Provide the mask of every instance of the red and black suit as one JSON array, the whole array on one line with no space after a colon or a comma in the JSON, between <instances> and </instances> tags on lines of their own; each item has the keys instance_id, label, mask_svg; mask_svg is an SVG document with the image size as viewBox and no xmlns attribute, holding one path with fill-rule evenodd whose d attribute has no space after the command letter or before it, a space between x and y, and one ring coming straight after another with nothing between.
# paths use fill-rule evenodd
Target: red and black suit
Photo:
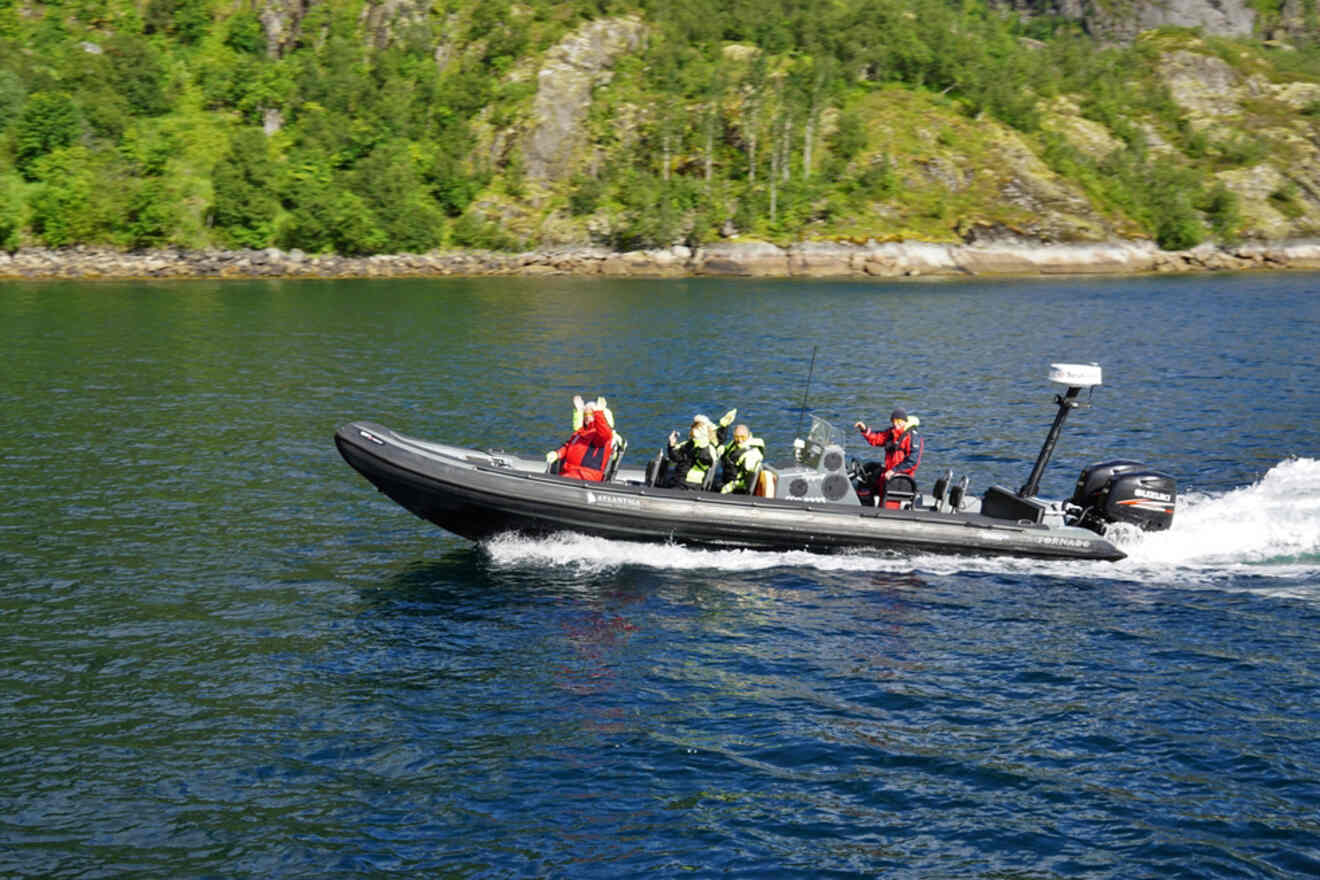
<instances>
[{"instance_id":1,"label":"red and black suit","mask_svg":"<svg viewBox=\"0 0 1320 880\"><path fill-rule=\"evenodd\" d=\"M862 431L864 437L870 445L879 447L883 446L885 451L884 464L884 472L892 471L909 476L914 475L919 463L919 456L913 453L913 430L910 426L901 432L892 427L879 431Z\"/></svg>"},{"instance_id":2,"label":"red and black suit","mask_svg":"<svg viewBox=\"0 0 1320 880\"><path fill-rule=\"evenodd\" d=\"M591 481L602 481L612 445L613 432L603 411L595 409L582 425L557 452L557 458L560 463L558 472L561 476Z\"/></svg>"}]
</instances>

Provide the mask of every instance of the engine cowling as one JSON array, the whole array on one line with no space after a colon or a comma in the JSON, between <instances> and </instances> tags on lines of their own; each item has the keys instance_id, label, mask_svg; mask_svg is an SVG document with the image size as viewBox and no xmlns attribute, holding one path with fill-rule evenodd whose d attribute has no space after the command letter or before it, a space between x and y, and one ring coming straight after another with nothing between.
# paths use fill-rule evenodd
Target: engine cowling
<instances>
[{"instance_id":1,"label":"engine cowling","mask_svg":"<svg viewBox=\"0 0 1320 880\"><path fill-rule=\"evenodd\" d=\"M1151 469L1139 462L1128 460L1114 460L1091 465L1080 473L1070 504L1076 510L1074 523L1103 534L1109 524L1119 522L1134 524L1145 531L1161 531L1171 527L1177 499L1176 481L1171 476Z\"/></svg>"}]
</instances>

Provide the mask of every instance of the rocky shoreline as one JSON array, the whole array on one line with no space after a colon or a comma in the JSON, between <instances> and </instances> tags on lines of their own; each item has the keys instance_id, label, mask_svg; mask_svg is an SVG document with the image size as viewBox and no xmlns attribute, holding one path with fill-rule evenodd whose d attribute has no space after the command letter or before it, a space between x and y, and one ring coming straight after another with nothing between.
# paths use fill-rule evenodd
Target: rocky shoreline
<instances>
[{"instance_id":1,"label":"rocky shoreline","mask_svg":"<svg viewBox=\"0 0 1320 880\"><path fill-rule=\"evenodd\" d=\"M1055 245L1028 243L942 244L913 242L852 244L808 241L784 247L760 241L722 242L694 249L678 246L667 249L623 252L587 247L568 247L521 253L454 251L360 257L313 255L276 249L228 251L167 249L126 253L109 248L77 247L62 249L27 248L0 254L0 279L150 279L355 278L521 276L868 278L1131 274L1257 270L1320 270L1320 239L1221 246L1203 245L1187 251L1162 251L1148 241Z\"/></svg>"}]
</instances>

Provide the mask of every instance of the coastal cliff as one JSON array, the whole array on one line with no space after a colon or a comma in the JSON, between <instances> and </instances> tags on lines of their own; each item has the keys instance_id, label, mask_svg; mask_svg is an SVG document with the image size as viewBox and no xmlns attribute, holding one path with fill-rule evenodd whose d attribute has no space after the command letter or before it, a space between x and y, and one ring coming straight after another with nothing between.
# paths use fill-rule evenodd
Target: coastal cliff
<instances>
[{"instance_id":1,"label":"coastal cliff","mask_svg":"<svg viewBox=\"0 0 1320 880\"><path fill-rule=\"evenodd\" d=\"M1055 271L1158 271L1306 264L1306 243L1320 237L1320 34L1313 6L1289 0L1276 7L1229 0L959 4L935 0L740 3L696 0L689 5L489 2L262 0L236 6L208 0L105 0L99 5L31 2L0 7L0 221L0 274L17 277L73 271L97 275L370 273L424 264L436 271L702 273L736 265L735 274L907 275Z\"/></svg>"}]
</instances>

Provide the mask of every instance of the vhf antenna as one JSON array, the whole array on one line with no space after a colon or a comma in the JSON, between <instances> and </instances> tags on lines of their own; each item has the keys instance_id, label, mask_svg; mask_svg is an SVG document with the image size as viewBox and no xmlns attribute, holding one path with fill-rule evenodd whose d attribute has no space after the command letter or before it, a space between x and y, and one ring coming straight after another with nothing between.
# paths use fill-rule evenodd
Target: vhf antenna
<instances>
[{"instance_id":1,"label":"vhf antenna","mask_svg":"<svg viewBox=\"0 0 1320 880\"><path fill-rule=\"evenodd\" d=\"M808 376L806 382L800 414L798 426L794 436L800 436L802 422L805 416L807 401L811 379L814 372L814 362L817 354L818 346L814 346L810 364Z\"/></svg>"}]
</instances>

